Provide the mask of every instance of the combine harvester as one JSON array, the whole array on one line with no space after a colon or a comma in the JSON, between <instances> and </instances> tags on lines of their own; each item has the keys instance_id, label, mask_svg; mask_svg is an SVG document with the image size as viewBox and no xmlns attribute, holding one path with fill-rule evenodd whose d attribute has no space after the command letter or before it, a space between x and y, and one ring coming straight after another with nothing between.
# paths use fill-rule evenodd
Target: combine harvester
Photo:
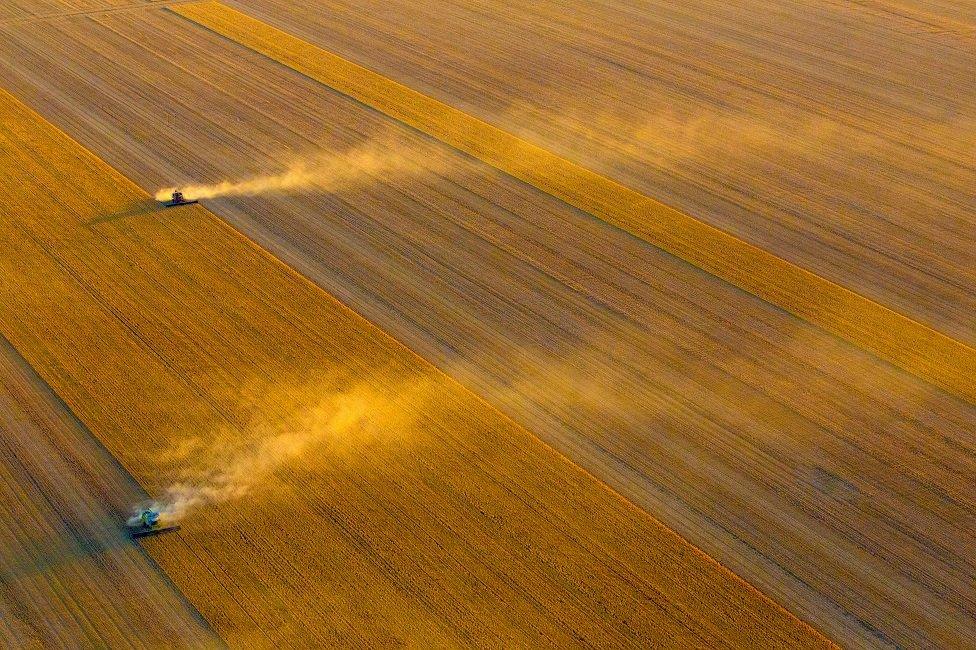
<instances>
[{"instance_id":1,"label":"combine harvester","mask_svg":"<svg viewBox=\"0 0 976 650\"><path fill-rule=\"evenodd\" d=\"M162 534L179 530L180 526L174 523L167 525L162 519L161 513L158 509L151 507L145 507L138 510L127 522L130 536L134 539Z\"/></svg>"},{"instance_id":2,"label":"combine harvester","mask_svg":"<svg viewBox=\"0 0 976 650\"><path fill-rule=\"evenodd\" d=\"M182 205L188 205L198 203L198 199L186 199L181 191L173 191L171 200L163 202L164 207L174 207Z\"/></svg>"}]
</instances>

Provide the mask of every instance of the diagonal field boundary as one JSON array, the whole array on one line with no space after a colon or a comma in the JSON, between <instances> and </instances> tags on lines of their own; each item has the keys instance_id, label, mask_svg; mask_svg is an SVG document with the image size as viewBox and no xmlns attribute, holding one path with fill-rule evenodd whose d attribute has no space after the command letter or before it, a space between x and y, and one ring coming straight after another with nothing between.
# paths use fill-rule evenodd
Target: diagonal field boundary
<instances>
[{"instance_id":1,"label":"diagonal field boundary","mask_svg":"<svg viewBox=\"0 0 976 650\"><path fill-rule=\"evenodd\" d=\"M720 278L976 405L976 349L719 229L410 88L222 4L210 1L171 6L169 10L270 58L570 204Z\"/></svg>"}]
</instances>

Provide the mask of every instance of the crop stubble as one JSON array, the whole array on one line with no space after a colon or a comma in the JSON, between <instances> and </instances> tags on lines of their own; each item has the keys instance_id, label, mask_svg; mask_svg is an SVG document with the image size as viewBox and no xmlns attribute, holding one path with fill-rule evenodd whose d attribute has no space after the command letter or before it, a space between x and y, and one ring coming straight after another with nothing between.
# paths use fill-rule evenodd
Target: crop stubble
<instances>
[{"instance_id":1,"label":"crop stubble","mask_svg":"<svg viewBox=\"0 0 976 650\"><path fill-rule=\"evenodd\" d=\"M704 642L824 645L823 639L794 618L331 298L302 279L198 206L156 214L144 193L2 91L2 164L13 171L2 180L4 258L0 326L11 341L142 484L153 491L195 464L240 462L265 443L302 444L300 453L267 475L242 498L215 504L186 521L183 533L148 542L152 554L221 635L231 643L449 641L667 642L682 646ZM140 219L97 222L99 217L143 206Z\"/></svg>"},{"instance_id":2,"label":"crop stubble","mask_svg":"<svg viewBox=\"0 0 976 650\"><path fill-rule=\"evenodd\" d=\"M629 232L741 288L976 404L976 349L919 323L729 234L438 101L215 1L174 6L172 10L245 46L262 53L540 189Z\"/></svg>"},{"instance_id":3,"label":"crop stubble","mask_svg":"<svg viewBox=\"0 0 976 650\"><path fill-rule=\"evenodd\" d=\"M687 212L959 340L976 346L976 242L973 238L973 185L976 180L976 83L970 71L976 63L976 13L959 3L897 2L846 3L748 2L616 2L550 0L538 3L439 0L417 7L407 0L323 1L310 6L287 0L244 0L233 5L275 26L416 89Z\"/></svg>"},{"instance_id":4,"label":"crop stubble","mask_svg":"<svg viewBox=\"0 0 976 650\"><path fill-rule=\"evenodd\" d=\"M81 644L110 647L217 646L219 641L158 568L128 537L119 514L146 496L5 340L0 336L0 642L6 647L71 647Z\"/></svg>"},{"instance_id":5,"label":"crop stubble","mask_svg":"<svg viewBox=\"0 0 976 650\"><path fill-rule=\"evenodd\" d=\"M437 161L430 176L376 178L358 191L215 202L214 208L261 243L500 406L646 509L663 517L794 610L846 643L958 643L972 634L969 491L963 479L973 468L965 447L973 410L739 292L471 161L402 132L391 145ZM148 188L182 178L216 180L277 169L281 151L339 150L383 133L384 120L259 56L158 11L7 29L8 80L34 104Z\"/></svg>"}]
</instances>

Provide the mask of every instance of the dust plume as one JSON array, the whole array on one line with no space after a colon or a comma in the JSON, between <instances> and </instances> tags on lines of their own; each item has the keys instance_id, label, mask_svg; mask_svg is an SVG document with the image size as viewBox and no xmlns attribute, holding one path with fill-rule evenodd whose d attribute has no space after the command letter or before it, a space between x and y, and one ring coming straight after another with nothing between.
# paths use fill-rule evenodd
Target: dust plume
<instances>
[{"instance_id":1,"label":"dust plume","mask_svg":"<svg viewBox=\"0 0 976 650\"><path fill-rule=\"evenodd\" d=\"M176 523L197 509L244 498L271 486L276 470L285 469L309 468L341 453L344 445L359 448L372 439L388 441L407 432L417 411L422 408L429 378L422 376L397 383L393 390L380 390L373 384L364 382L344 391L328 392L311 406L295 395L309 395L304 389L289 395L284 391L272 401L285 402L293 413L278 421L253 423L243 432L222 432L207 438L201 437L185 439L182 444L159 455L157 461L184 468L156 500L134 507L129 526L139 526L139 514L147 507L159 512L162 522L168 525Z\"/></svg>"},{"instance_id":2,"label":"dust plume","mask_svg":"<svg viewBox=\"0 0 976 650\"><path fill-rule=\"evenodd\" d=\"M139 523L139 512L146 506L158 512L166 523L175 523L182 519L191 511L199 507L241 498L251 492L257 484L264 482L276 467L300 456L307 449L313 446L319 437L331 432L336 435L341 434L341 427L333 427L328 422L324 427L294 431L278 434L264 440L254 448L239 451L236 456L218 461L219 466L197 472L169 485L159 499L136 508L128 523L131 527ZM354 422L358 414L347 413L345 417L351 417Z\"/></svg>"},{"instance_id":3,"label":"dust plume","mask_svg":"<svg viewBox=\"0 0 976 650\"><path fill-rule=\"evenodd\" d=\"M870 145L863 142L867 137L826 118L795 112L775 113L771 110L665 106L636 110L598 106L561 97L543 107L524 102L512 103L505 116L506 124L517 125L530 140L585 164L612 165L627 159L668 167L692 161L714 162L715 158L736 160L740 163L754 163L759 159L818 155L828 152L856 152Z\"/></svg>"},{"instance_id":4,"label":"dust plume","mask_svg":"<svg viewBox=\"0 0 976 650\"><path fill-rule=\"evenodd\" d=\"M328 151L307 155L291 162L279 173L254 176L240 180L226 180L212 184L194 184L160 189L154 196L159 201L168 200L174 191L181 190L187 200L206 199L227 196L245 196L315 189L320 191L335 192L360 186L372 182L377 176L400 177L420 174L431 170L438 159L424 156L414 148L390 140L372 141L340 152Z\"/></svg>"}]
</instances>

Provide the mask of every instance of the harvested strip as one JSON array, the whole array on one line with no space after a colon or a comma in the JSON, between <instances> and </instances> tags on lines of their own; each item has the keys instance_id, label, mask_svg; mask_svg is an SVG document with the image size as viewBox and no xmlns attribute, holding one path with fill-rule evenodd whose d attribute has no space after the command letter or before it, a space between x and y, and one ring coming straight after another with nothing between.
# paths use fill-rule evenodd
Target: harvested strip
<instances>
[{"instance_id":1,"label":"harvested strip","mask_svg":"<svg viewBox=\"0 0 976 650\"><path fill-rule=\"evenodd\" d=\"M217 2L201 2L170 8L177 13L440 140L620 228L838 336L970 402L976 404L976 350L937 331L690 216L407 87Z\"/></svg>"},{"instance_id":2,"label":"harvested strip","mask_svg":"<svg viewBox=\"0 0 976 650\"><path fill-rule=\"evenodd\" d=\"M145 495L5 340L0 336L0 595L0 646L21 648L35 643L42 647L97 646L115 647L216 646L220 641L145 553L129 540L121 525L122 512Z\"/></svg>"},{"instance_id":3,"label":"harvested strip","mask_svg":"<svg viewBox=\"0 0 976 650\"><path fill-rule=\"evenodd\" d=\"M0 329L142 484L158 493L176 477L212 490L177 535L148 541L154 557L227 642L295 645L349 643L614 644L828 646L821 636L348 309L271 257L198 205L160 212L141 190L6 93L0 91L0 162L12 172L0 181L3 242Z\"/></svg>"}]
</instances>

